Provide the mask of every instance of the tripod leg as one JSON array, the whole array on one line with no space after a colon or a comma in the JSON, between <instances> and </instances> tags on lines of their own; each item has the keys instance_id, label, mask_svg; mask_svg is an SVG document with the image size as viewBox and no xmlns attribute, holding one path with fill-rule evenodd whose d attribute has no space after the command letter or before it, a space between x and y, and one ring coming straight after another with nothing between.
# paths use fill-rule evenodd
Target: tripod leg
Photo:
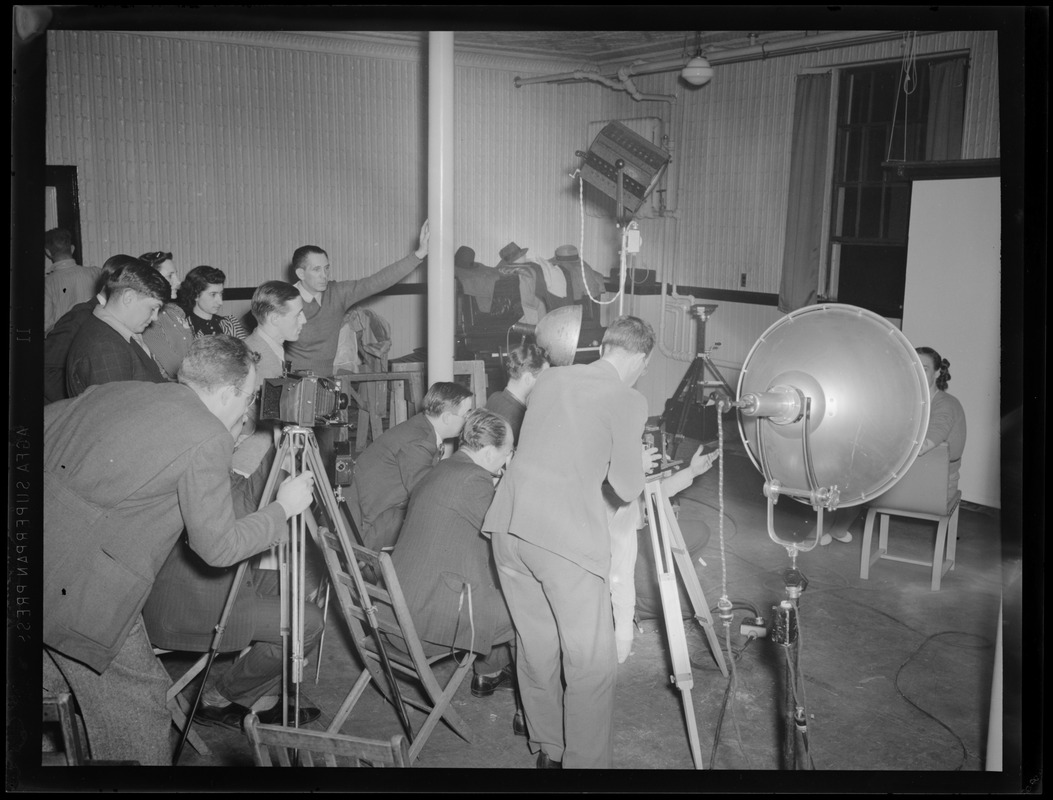
<instances>
[{"instance_id":1,"label":"tripod leg","mask_svg":"<svg viewBox=\"0 0 1053 800\"><path fill-rule=\"evenodd\" d=\"M669 537L672 557L679 569L680 575L692 604L695 618L702 627L715 660L724 677L728 677L728 670L719 641L716 635L711 614L677 521L667 497L658 491L655 495L655 502L662 507L662 516L667 522L667 529Z\"/></svg>"},{"instance_id":2,"label":"tripod leg","mask_svg":"<svg viewBox=\"0 0 1053 800\"><path fill-rule=\"evenodd\" d=\"M235 573L234 582L230 590L219 620L217 624L211 645L208 659L201 675L199 687L189 711L186 715L186 723L173 756L173 765L176 767L192 727L193 719L199 707L205 689L205 685L212 666L220 647L227 622L236 600L248 563L246 559L239 564Z\"/></svg>"},{"instance_id":3,"label":"tripod leg","mask_svg":"<svg viewBox=\"0 0 1053 800\"><path fill-rule=\"evenodd\" d=\"M691 751L696 769L703 769L701 754L690 691L693 686L693 679L687 646L676 578L669 545L667 530L668 522L659 480L653 480L646 483L645 496L648 506L648 521L657 572L660 596L673 669L672 681L681 692Z\"/></svg>"}]
</instances>

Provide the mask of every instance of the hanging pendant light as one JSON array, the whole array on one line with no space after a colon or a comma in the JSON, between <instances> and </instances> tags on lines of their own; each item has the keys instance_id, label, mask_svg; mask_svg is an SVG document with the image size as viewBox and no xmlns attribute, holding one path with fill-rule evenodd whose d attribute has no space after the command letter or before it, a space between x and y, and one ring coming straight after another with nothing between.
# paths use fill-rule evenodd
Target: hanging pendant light
<instances>
[{"instance_id":1,"label":"hanging pendant light","mask_svg":"<svg viewBox=\"0 0 1053 800\"><path fill-rule=\"evenodd\" d=\"M701 44L701 30L696 34L696 54L684 65L679 76L686 82L694 86L702 86L706 84L712 79L714 72L713 68L707 59L702 55Z\"/></svg>"}]
</instances>

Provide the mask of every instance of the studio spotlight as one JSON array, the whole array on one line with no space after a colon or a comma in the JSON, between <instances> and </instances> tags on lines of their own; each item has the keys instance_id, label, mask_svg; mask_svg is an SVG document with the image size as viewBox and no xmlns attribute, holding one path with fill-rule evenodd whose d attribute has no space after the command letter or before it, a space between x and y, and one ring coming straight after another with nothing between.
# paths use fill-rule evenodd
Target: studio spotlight
<instances>
[{"instance_id":1,"label":"studio spotlight","mask_svg":"<svg viewBox=\"0 0 1053 800\"><path fill-rule=\"evenodd\" d=\"M821 534L822 511L866 503L893 486L912 465L924 440L929 414L928 386L920 358L902 332L883 317L851 305L827 304L801 308L772 325L753 346L744 363L738 389L739 426L750 458L765 477L764 491L769 500L769 533L773 540L797 552L800 543L779 540L772 527L772 506L782 494L813 506L819 511L816 542Z\"/></svg>"},{"instance_id":2,"label":"studio spotlight","mask_svg":"<svg viewBox=\"0 0 1053 800\"><path fill-rule=\"evenodd\" d=\"M538 346L544 348L552 366L566 366L573 363L578 346L582 319L582 305L569 305L554 309L541 318L536 325L525 323L516 323L510 328L510 332L525 335L533 334Z\"/></svg>"}]
</instances>

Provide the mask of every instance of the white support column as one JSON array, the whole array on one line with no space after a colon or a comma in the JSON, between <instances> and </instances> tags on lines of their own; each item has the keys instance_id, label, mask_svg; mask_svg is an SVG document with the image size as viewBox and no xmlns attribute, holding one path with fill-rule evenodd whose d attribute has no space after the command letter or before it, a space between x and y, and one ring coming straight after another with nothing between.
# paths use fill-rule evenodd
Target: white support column
<instances>
[{"instance_id":1,"label":"white support column","mask_svg":"<svg viewBox=\"0 0 1053 800\"><path fill-rule=\"evenodd\" d=\"M453 143L454 55L453 32L430 32L428 50L428 207L430 225L430 241L427 271L428 296L427 353L428 384L453 380L455 321L455 290L453 260Z\"/></svg>"}]
</instances>

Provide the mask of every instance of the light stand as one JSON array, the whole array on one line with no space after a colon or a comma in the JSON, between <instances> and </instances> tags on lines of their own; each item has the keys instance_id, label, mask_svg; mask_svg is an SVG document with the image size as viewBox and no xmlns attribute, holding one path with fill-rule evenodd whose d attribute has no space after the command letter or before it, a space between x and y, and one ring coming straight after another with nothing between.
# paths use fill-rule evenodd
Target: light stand
<instances>
[{"instance_id":1,"label":"light stand","mask_svg":"<svg viewBox=\"0 0 1053 800\"><path fill-rule=\"evenodd\" d=\"M693 304L690 309L698 318L696 330L696 356L689 366L674 395L668 402L662 423L667 430L670 423L674 425L672 448L674 453L684 437L683 433L688 416L694 408L702 409L717 399L717 392L708 390L722 389L728 399L735 398L735 392L722 375L710 357L711 350L706 348L706 322L718 307L713 304ZM718 403L718 415L722 411ZM712 349L720 346L719 341Z\"/></svg>"},{"instance_id":2,"label":"light stand","mask_svg":"<svg viewBox=\"0 0 1053 800\"><path fill-rule=\"evenodd\" d=\"M923 367L912 345L895 326L876 314L854 306L827 304L798 309L770 327L756 343L744 362L739 385L739 400L718 400L719 409L738 407L740 432L749 455L763 475L769 537L787 550L791 566L783 572L787 596L776 608L773 638L781 649L784 673L783 758L784 768L810 769L804 686L798 667L800 622L798 601L808 582L796 567L797 554L815 549L823 533L823 512L866 502L886 491L909 469L921 446L929 417L928 389ZM810 505L817 513L814 539L783 540L774 529L774 506L782 494Z\"/></svg>"}]
</instances>

